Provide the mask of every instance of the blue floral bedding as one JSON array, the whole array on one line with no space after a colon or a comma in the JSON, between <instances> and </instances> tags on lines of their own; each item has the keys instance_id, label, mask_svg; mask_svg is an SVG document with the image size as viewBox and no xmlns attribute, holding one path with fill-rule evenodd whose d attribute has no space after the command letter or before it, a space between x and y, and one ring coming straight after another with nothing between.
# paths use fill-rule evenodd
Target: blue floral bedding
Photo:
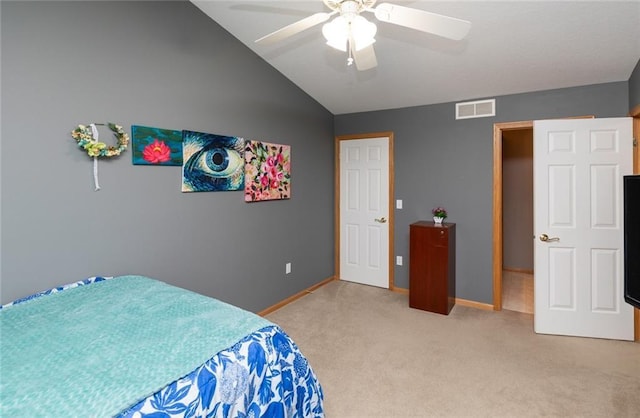
<instances>
[{"instance_id":1,"label":"blue floral bedding","mask_svg":"<svg viewBox=\"0 0 640 418\"><path fill-rule=\"evenodd\" d=\"M145 394L133 398L141 401L107 414L122 417L226 417L232 418L259 417L323 417L323 395L321 387L311 367L296 345L281 328L263 319L259 319L267 324L224 349L213 352L207 360L188 373L179 375L167 380L162 388L149 396ZM0 416L10 415L51 415L54 409L47 409L43 403L33 404L33 396L14 390L7 376L11 375L13 381L19 380L23 369L12 364L3 350L2 362L3 378L0 384ZM55 397L56 402L80 404L80 408L89 416L105 416L96 405L104 405L110 394L99 387L86 392L99 394L103 399L92 397L82 398L83 393L65 394L56 393L56 384L45 388L47 396ZM4 305L0 311L3 333L10 328L12 315L7 315L10 307L62 291L104 281L110 278L96 277L44 292ZM165 366L161 361L145 366L150 375ZM48 370L46 362L41 362L36 367L44 371ZM189 342L195 344L200 343L196 334ZM175 351L177 347L168 345L165 350ZM130 380L140 378L132 375ZM29 374L25 371L25 381ZM250 321L252 314L247 313Z\"/></svg>"},{"instance_id":2,"label":"blue floral bedding","mask_svg":"<svg viewBox=\"0 0 640 418\"><path fill-rule=\"evenodd\" d=\"M239 418L260 417L323 417L322 401L323 395L317 380L307 361L290 338L276 326L270 326L248 336L236 345L220 353L187 376L172 383L162 390L119 415L123 417L235 417Z\"/></svg>"}]
</instances>

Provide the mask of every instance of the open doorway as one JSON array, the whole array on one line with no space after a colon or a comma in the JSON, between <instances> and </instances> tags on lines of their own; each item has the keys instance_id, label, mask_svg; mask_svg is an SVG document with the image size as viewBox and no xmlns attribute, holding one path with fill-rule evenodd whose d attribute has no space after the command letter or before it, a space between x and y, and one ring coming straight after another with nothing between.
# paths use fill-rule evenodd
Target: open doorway
<instances>
[{"instance_id":1,"label":"open doorway","mask_svg":"<svg viewBox=\"0 0 640 418\"><path fill-rule=\"evenodd\" d=\"M502 165L503 179L502 183L503 207L503 264L502 309L524 313L533 314L534 290L533 273L534 263L533 222L534 217L533 182L533 129L529 128L505 130L502 135L502 146L503 152Z\"/></svg>"},{"instance_id":2,"label":"open doorway","mask_svg":"<svg viewBox=\"0 0 640 418\"><path fill-rule=\"evenodd\" d=\"M515 200L519 197L510 195L506 202L509 213L508 223L505 225L505 204L503 187L505 165L504 167L505 146L507 153L526 153L526 146L519 146L518 141L526 141L530 134L531 146L533 142L533 121L523 121L519 122L499 123L494 125L493 144L494 158L493 187L493 301L494 310L503 310L503 284L504 268L518 269L523 275L514 280L520 279L524 291L526 274L530 274L531 284L533 279L533 248L527 251L527 245L523 234L533 225L533 208L531 205L530 214L514 214L512 209L516 209L519 203ZM518 242L522 244L513 252L511 248L507 254L510 266L505 264L504 244L505 240L505 226L509 234L507 238L509 242ZM517 184L509 173L508 190L514 190ZM513 167L513 170L526 170L526 161L522 167ZM526 219L526 225L516 226L520 219ZM533 200L533 189L527 199ZM506 290L513 295L513 287ZM520 202L523 208L527 202ZM529 239L534 235L529 231ZM532 238L527 241L532 244ZM533 174L531 169L531 183ZM533 161L531 150L531 162ZM533 300L531 293L531 304ZM512 167L507 167L508 171Z\"/></svg>"},{"instance_id":3,"label":"open doorway","mask_svg":"<svg viewBox=\"0 0 640 418\"><path fill-rule=\"evenodd\" d=\"M502 187L503 177L503 134L510 131L525 130L529 129L533 132L533 121L520 121L494 124L493 135L493 215L492 219L493 227L493 258L492 262L493 278L493 309L499 311L503 309L503 246L503 191ZM634 144L633 161L634 173L640 174L640 147L637 142L640 137L640 104L630 111L629 116L633 117L633 133L636 140ZM640 342L640 309L635 309L635 340Z\"/></svg>"}]
</instances>

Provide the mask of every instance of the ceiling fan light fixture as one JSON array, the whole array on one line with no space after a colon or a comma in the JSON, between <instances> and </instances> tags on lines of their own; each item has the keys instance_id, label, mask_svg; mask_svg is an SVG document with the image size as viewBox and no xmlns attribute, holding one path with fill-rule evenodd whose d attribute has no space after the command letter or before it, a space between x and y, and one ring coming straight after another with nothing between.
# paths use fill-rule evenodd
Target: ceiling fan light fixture
<instances>
[{"instance_id":1,"label":"ceiling fan light fixture","mask_svg":"<svg viewBox=\"0 0 640 418\"><path fill-rule=\"evenodd\" d=\"M323 25L322 31L323 35L327 41L327 44L332 47L341 51L347 51L347 40L349 36L349 24L341 15L331 21Z\"/></svg>"},{"instance_id":2,"label":"ceiling fan light fixture","mask_svg":"<svg viewBox=\"0 0 640 418\"><path fill-rule=\"evenodd\" d=\"M359 15L346 17L342 15L323 25L322 32L326 40L328 45L346 53L349 39L353 40L353 47L358 51L374 43L375 41L374 37L377 31L376 25Z\"/></svg>"},{"instance_id":3,"label":"ceiling fan light fixture","mask_svg":"<svg viewBox=\"0 0 640 418\"><path fill-rule=\"evenodd\" d=\"M361 16L357 16L351 23L351 35L353 36L354 44L355 49L358 51L368 46L372 45L375 41L374 37L375 37L377 30L376 25L368 20Z\"/></svg>"},{"instance_id":4,"label":"ceiling fan light fixture","mask_svg":"<svg viewBox=\"0 0 640 418\"><path fill-rule=\"evenodd\" d=\"M347 44L346 39L338 40L333 39L335 40L329 40L325 43L333 48L343 52L347 52Z\"/></svg>"}]
</instances>

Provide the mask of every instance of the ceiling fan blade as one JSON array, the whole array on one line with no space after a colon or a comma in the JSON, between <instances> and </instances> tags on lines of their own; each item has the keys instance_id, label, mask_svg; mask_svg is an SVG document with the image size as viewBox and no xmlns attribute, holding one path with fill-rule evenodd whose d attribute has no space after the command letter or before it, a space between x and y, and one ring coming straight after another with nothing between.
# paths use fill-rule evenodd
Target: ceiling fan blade
<instances>
[{"instance_id":1,"label":"ceiling fan blade","mask_svg":"<svg viewBox=\"0 0 640 418\"><path fill-rule=\"evenodd\" d=\"M355 63L356 67L359 71L363 71L368 70L377 66L377 61L374 49L372 44L370 45L359 50L360 51L353 50L353 56Z\"/></svg>"},{"instance_id":2,"label":"ceiling fan blade","mask_svg":"<svg viewBox=\"0 0 640 418\"><path fill-rule=\"evenodd\" d=\"M255 41L256 43L269 44L277 42L289 37L328 20L335 12L329 13L319 12L284 27L260 38Z\"/></svg>"},{"instance_id":3,"label":"ceiling fan blade","mask_svg":"<svg viewBox=\"0 0 640 418\"><path fill-rule=\"evenodd\" d=\"M469 21L446 16L425 11L386 3L381 3L375 9L375 15L378 20L433 34L455 40L460 40L464 38L470 30L471 24Z\"/></svg>"}]
</instances>

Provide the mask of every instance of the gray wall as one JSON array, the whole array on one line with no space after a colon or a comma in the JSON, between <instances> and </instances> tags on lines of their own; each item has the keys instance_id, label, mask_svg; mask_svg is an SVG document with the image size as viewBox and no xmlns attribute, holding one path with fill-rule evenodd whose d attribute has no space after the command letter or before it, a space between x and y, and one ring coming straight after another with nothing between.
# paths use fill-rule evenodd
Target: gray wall
<instances>
[{"instance_id":1,"label":"gray wall","mask_svg":"<svg viewBox=\"0 0 640 418\"><path fill-rule=\"evenodd\" d=\"M640 58L635 67L634 71L633 71L629 80L629 109L633 108L640 105Z\"/></svg>"},{"instance_id":2,"label":"gray wall","mask_svg":"<svg viewBox=\"0 0 640 418\"><path fill-rule=\"evenodd\" d=\"M457 297L492 304L492 149L493 123L594 114L598 117L617 117L628 115L629 87L627 81L597 85L496 97L497 117L455 121L454 116L454 103L448 103L382 111L341 115L335 117L335 134L340 135L386 131L394 131L395 153L395 197L403 200L403 209L395 211L395 255L408 256L408 225L413 222L431 218L430 210L437 205L445 206L449 213L448 221L457 223L457 256L456 273ZM408 264L395 267L395 282L398 287L408 287Z\"/></svg>"},{"instance_id":3,"label":"gray wall","mask_svg":"<svg viewBox=\"0 0 640 418\"><path fill-rule=\"evenodd\" d=\"M257 311L333 275L333 116L188 2L1 2L2 81L1 232L1 299L3 303L34 292L94 275L142 274L166 281ZM133 124L173 129L186 129L287 144L292 146L292 196L291 200L245 204L242 192L180 193L181 167L132 166L130 149L117 159L101 160L99 167L101 191L93 191L92 161L76 144L69 134L80 123L116 121L128 131ZM285 262L292 262L292 274L285 276Z\"/></svg>"}]
</instances>

